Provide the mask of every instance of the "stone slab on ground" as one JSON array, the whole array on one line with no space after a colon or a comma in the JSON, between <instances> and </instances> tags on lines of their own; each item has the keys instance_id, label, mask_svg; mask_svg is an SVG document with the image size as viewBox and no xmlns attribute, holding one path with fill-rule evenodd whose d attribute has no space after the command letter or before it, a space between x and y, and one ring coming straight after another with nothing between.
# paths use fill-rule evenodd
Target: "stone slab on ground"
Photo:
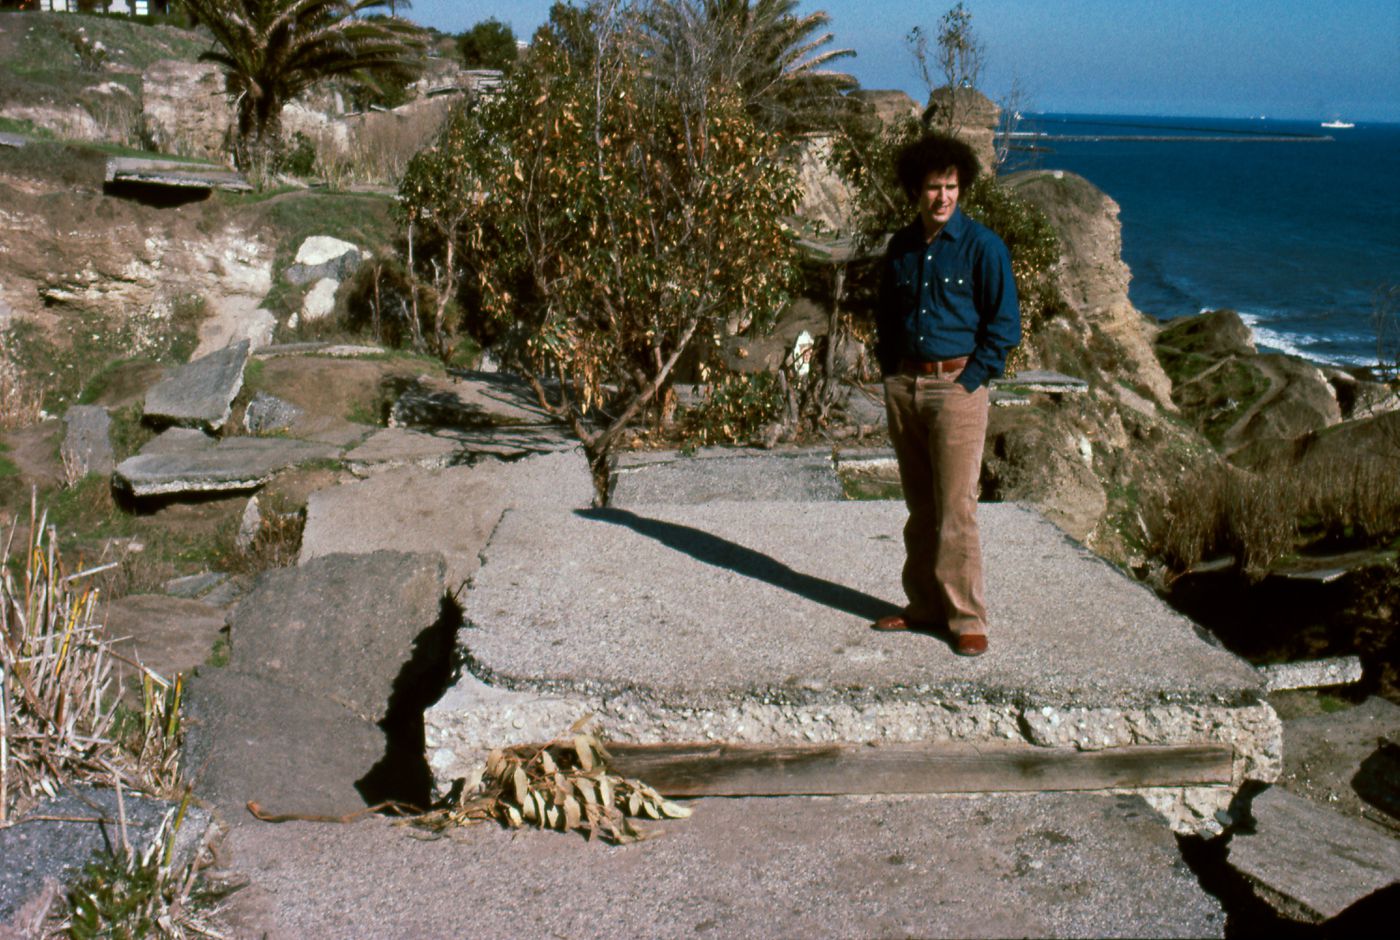
<instances>
[{"instance_id":1,"label":"stone slab on ground","mask_svg":"<svg viewBox=\"0 0 1400 940\"><path fill-rule=\"evenodd\" d=\"M253 188L241 174L222 166L188 161L160 160L136 157L110 157L106 163L105 179L106 183L132 183L181 189L217 189L233 192L250 192Z\"/></svg>"},{"instance_id":2,"label":"stone slab on ground","mask_svg":"<svg viewBox=\"0 0 1400 940\"><path fill-rule=\"evenodd\" d=\"M150 456L184 454L210 450L219 443L218 439L201 430L190 428L172 427L164 430L143 445L138 454L142 456Z\"/></svg>"},{"instance_id":3,"label":"stone slab on ground","mask_svg":"<svg viewBox=\"0 0 1400 940\"><path fill-rule=\"evenodd\" d=\"M1400 816L1393 816L1400 793L1400 779L1379 751L1379 742L1387 737L1400 736L1400 706L1373 695L1359 705L1339 711L1283 720L1284 763L1278 786L1356 819L1400 821Z\"/></svg>"},{"instance_id":4,"label":"stone slab on ground","mask_svg":"<svg viewBox=\"0 0 1400 940\"><path fill-rule=\"evenodd\" d=\"M227 668L203 670L187 687L184 724L186 735L185 764L190 770L197 794L230 819L246 816L245 803L256 800L271 813L345 814L366 805L354 782L363 778L386 754L386 734L371 721L313 691Z\"/></svg>"},{"instance_id":5,"label":"stone slab on ground","mask_svg":"<svg viewBox=\"0 0 1400 940\"><path fill-rule=\"evenodd\" d=\"M970 660L958 657L937 636L873 633L868 624L901 602L903 506L887 502L716 503L591 511L511 510L496 528L465 604L465 625L458 638L472 673L489 684L538 697L541 715L594 712L617 740L791 742L997 740L1040 746L1117 747L1138 744L1227 744L1236 748L1236 786L1246 777L1270 781L1278 773L1280 732L1277 716L1262 700L1263 681L1252 667L1203 638L1194 625L1026 508L1005 504L980 506L991 624L989 654ZM453 711L450 693L425 715L430 756L440 784L468 768L487 742L472 711ZM1206 819L1214 813L1202 804L1190 811ZM532 726L529 709L516 709L524 725Z\"/></svg>"},{"instance_id":6,"label":"stone slab on ground","mask_svg":"<svg viewBox=\"0 0 1400 940\"><path fill-rule=\"evenodd\" d=\"M256 886L232 899L238 927L248 935L278 938L326 936L787 937L1224 936L1226 914L1181 861L1174 838L1136 797L1093 794L1036 794L963 797L696 800L690 819L647 825L661 837L616 849L575 836L477 825L432 842L380 818L348 826L238 824L223 845L231 868L256 874Z\"/></svg>"},{"instance_id":7,"label":"stone slab on ground","mask_svg":"<svg viewBox=\"0 0 1400 940\"><path fill-rule=\"evenodd\" d=\"M230 623L230 669L257 674L339 704L371 722L384 719L397 686L412 679L405 674L420 637L435 626L443 615L443 560L440 554L381 551L359 555L339 554L313 559L295 568L271 569L260 576L252 592L237 606Z\"/></svg>"},{"instance_id":8,"label":"stone slab on ground","mask_svg":"<svg viewBox=\"0 0 1400 940\"><path fill-rule=\"evenodd\" d=\"M75 405L68 410L64 417L66 432L61 452L70 472L80 477L93 472L104 476L110 474L115 464L115 455L110 439L111 420L105 408L97 405Z\"/></svg>"},{"instance_id":9,"label":"stone slab on ground","mask_svg":"<svg viewBox=\"0 0 1400 940\"><path fill-rule=\"evenodd\" d=\"M495 461L431 471L414 466L389 469L363 480L315 491L308 499L299 563L334 553L365 553L383 549L402 551L438 551L445 557L447 590L455 590L478 569L480 553L504 510L511 506L587 507L592 499L592 488L588 469L582 455L563 453L528 458L508 465Z\"/></svg>"},{"instance_id":10,"label":"stone slab on ground","mask_svg":"<svg viewBox=\"0 0 1400 940\"><path fill-rule=\"evenodd\" d=\"M1348 818L1335 811L1275 786L1254 798L1250 806L1255 830L1235 833L1229 847L1229 863L1248 878L1264 898L1286 915L1308 922L1320 922L1336 916L1361 899L1400 881L1400 840Z\"/></svg>"},{"instance_id":11,"label":"stone slab on ground","mask_svg":"<svg viewBox=\"0 0 1400 940\"><path fill-rule=\"evenodd\" d=\"M215 644L226 625L226 612L200 600L156 594L144 595L128 595L112 602L106 611L105 630L108 637L118 641L115 646L118 652L141 663L163 677L173 681L177 673L188 675L208 660Z\"/></svg>"},{"instance_id":12,"label":"stone slab on ground","mask_svg":"<svg viewBox=\"0 0 1400 940\"><path fill-rule=\"evenodd\" d=\"M456 442L447 438L406 428L386 428L374 432L364 441L343 456L347 466L361 472L382 468L413 466L437 470L455 463L460 449Z\"/></svg>"},{"instance_id":13,"label":"stone slab on ground","mask_svg":"<svg viewBox=\"0 0 1400 940\"><path fill-rule=\"evenodd\" d=\"M992 390L1035 392L1058 394L1068 393L1081 394L1088 392L1089 383L1084 379L1049 370L1021 370L1014 377L995 379L990 383Z\"/></svg>"},{"instance_id":14,"label":"stone slab on ground","mask_svg":"<svg viewBox=\"0 0 1400 940\"><path fill-rule=\"evenodd\" d=\"M63 883L75 876L98 853L121 844L120 812L115 791L81 785L61 790L58 796L45 801L12 825L0 829L0 929L32 897L43 890L47 878ZM157 835L164 817L179 803L123 792L122 801L128 842L139 852L143 852ZM178 864L188 861L199 846L211 821L208 810L190 805L177 835L175 858ZM41 816L70 818L66 820L33 818ZM100 819L106 822L71 821Z\"/></svg>"},{"instance_id":15,"label":"stone slab on ground","mask_svg":"<svg viewBox=\"0 0 1400 940\"><path fill-rule=\"evenodd\" d=\"M141 453L122 462L114 471L114 484L138 498L168 495L246 491L260 486L281 470L310 461L337 457L341 450L335 445L281 438L234 437L220 441L214 446L170 453Z\"/></svg>"},{"instance_id":16,"label":"stone slab on ground","mask_svg":"<svg viewBox=\"0 0 1400 940\"><path fill-rule=\"evenodd\" d=\"M455 370L450 378L423 377L408 387L391 408L391 426L426 428L467 428L557 425L561 421L541 407L533 390L524 379L507 373Z\"/></svg>"},{"instance_id":17,"label":"stone slab on ground","mask_svg":"<svg viewBox=\"0 0 1400 940\"><path fill-rule=\"evenodd\" d=\"M250 354L250 341L242 340L176 369L169 377L148 390L143 407L145 419L217 431L228 421L233 401L242 387L244 369Z\"/></svg>"},{"instance_id":18,"label":"stone slab on ground","mask_svg":"<svg viewBox=\"0 0 1400 940\"><path fill-rule=\"evenodd\" d=\"M610 505L626 507L657 503L700 503L718 501L821 501L842 500L843 492L829 448L776 451L761 451L732 448L706 448L689 457L675 452L627 454L620 456L614 474Z\"/></svg>"}]
</instances>

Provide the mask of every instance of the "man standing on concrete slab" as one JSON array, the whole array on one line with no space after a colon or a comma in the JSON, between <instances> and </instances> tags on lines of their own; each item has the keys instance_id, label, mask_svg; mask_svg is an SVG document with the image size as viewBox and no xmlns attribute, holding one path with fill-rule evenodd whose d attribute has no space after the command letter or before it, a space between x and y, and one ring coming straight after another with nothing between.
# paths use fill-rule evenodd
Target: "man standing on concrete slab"
<instances>
[{"instance_id":1,"label":"man standing on concrete slab","mask_svg":"<svg viewBox=\"0 0 1400 940\"><path fill-rule=\"evenodd\" d=\"M950 630L956 653L974 657L987 649L984 583L976 515L978 487L989 405L988 380L1003 371L1007 355L1021 340L1020 315L1008 249L995 233L967 217L957 205L980 171L971 147L950 136L929 134L899 150L895 171L918 217L893 235L884 259L877 319L876 355L883 373L889 426L909 515L904 531L906 555L902 581L909 602L901 613L881 618L872 625L875 630Z\"/></svg>"}]
</instances>

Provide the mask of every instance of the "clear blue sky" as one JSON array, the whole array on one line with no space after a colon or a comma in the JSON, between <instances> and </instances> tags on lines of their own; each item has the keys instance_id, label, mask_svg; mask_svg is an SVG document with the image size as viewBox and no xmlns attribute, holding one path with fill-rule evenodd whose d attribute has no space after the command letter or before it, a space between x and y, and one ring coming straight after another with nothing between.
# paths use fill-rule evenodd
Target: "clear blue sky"
<instances>
[{"instance_id":1,"label":"clear blue sky","mask_svg":"<svg viewBox=\"0 0 1400 940\"><path fill-rule=\"evenodd\" d=\"M974 28L988 50L982 89L995 98L1004 95L1015 76L1029 93L1029 110L1163 115L1321 119L1400 122L1400 0L968 0ZM937 20L956 0L913 3L903 0L801 0L801 11L827 10L837 46L854 48L859 55L843 65L867 88L903 88L921 100L924 93L903 39L915 24L934 32ZM448 32L459 32L490 16L506 23L524 40L546 19L552 0L415 0L409 18Z\"/></svg>"}]
</instances>

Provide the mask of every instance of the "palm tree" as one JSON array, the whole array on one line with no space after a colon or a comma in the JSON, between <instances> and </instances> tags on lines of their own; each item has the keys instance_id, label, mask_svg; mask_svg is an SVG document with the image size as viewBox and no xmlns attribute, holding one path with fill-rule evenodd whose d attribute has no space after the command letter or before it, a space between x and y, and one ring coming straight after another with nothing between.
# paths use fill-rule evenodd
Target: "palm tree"
<instances>
[{"instance_id":1,"label":"palm tree","mask_svg":"<svg viewBox=\"0 0 1400 940\"><path fill-rule=\"evenodd\" d=\"M235 100L237 123L234 154L237 167L263 178L280 144L280 120L284 105L319 81L336 76L372 86L382 79L411 80L421 73L427 42L422 29L398 17L362 16L365 12L386 6L385 0L183 0L192 17L211 32L218 47L200 55L201 60L220 64L226 73L226 90Z\"/></svg>"},{"instance_id":2,"label":"palm tree","mask_svg":"<svg viewBox=\"0 0 1400 940\"><path fill-rule=\"evenodd\" d=\"M740 94L749 113L764 127L777 131L798 131L830 127L843 109L843 92L858 86L851 75L824 69L829 62L856 54L850 49L828 47L834 34L824 31L831 18L824 12L798 15L798 0L653 0L651 23L655 61L659 70L672 72L676 79L707 79Z\"/></svg>"}]
</instances>

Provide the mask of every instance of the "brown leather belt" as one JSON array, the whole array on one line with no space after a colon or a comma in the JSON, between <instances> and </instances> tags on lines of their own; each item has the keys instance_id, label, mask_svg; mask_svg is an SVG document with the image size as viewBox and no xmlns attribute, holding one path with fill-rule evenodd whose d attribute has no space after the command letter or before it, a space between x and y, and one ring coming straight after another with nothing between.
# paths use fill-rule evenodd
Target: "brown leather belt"
<instances>
[{"instance_id":1,"label":"brown leather belt","mask_svg":"<svg viewBox=\"0 0 1400 940\"><path fill-rule=\"evenodd\" d=\"M904 359L900 362L899 372L925 375L940 375L960 373L969 361L967 356L939 361L923 361Z\"/></svg>"}]
</instances>

